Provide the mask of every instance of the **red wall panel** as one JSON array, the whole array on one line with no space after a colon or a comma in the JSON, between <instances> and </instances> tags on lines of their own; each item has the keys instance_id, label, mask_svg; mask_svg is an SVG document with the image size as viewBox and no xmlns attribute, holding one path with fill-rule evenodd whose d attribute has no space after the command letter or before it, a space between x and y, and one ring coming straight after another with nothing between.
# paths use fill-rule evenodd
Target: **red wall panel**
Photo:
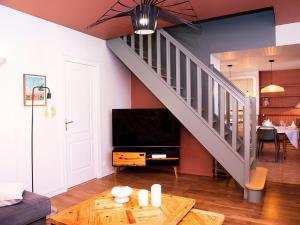
<instances>
[{"instance_id":1,"label":"red wall panel","mask_svg":"<svg viewBox=\"0 0 300 225\"><path fill-rule=\"evenodd\" d=\"M205 148L206 147L202 146L184 126L182 126L181 131L181 136L180 143L181 141L180 152L180 163L179 172L189 174L209 176L213 176L213 158ZM165 106L152 94L150 90L145 87L145 86L136 76L132 74L131 79L131 102L132 108L165 108Z\"/></svg>"},{"instance_id":2,"label":"red wall panel","mask_svg":"<svg viewBox=\"0 0 300 225\"><path fill-rule=\"evenodd\" d=\"M300 101L300 69L295 69L293 70L283 70L273 71L272 76L270 71L261 71L259 74L259 85L260 89L271 83L282 86L285 88L285 92L281 93L260 93L260 113L259 117L261 122L266 119L270 119L274 124L278 124L282 120L289 126L293 120L294 122L296 118L300 116L300 109L296 109L295 107ZM269 98L269 104L267 107L263 105L263 98Z\"/></svg>"}]
</instances>

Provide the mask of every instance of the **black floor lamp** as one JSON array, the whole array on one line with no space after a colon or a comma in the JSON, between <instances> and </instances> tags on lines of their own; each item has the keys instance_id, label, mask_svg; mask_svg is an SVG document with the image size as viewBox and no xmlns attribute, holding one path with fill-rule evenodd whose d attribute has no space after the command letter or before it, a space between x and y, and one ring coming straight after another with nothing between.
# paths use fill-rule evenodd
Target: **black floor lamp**
<instances>
[{"instance_id":1,"label":"black floor lamp","mask_svg":"<svg viewBox=\"0 0 300 225\"><path fill-rule=\"evenodd\" d=\"M32 103L31 128L31 174L32 192L34 192L34 170L33 151L33 146L34 148L33 139L33 133L34 115L34 95L35 89L44 90L44 89L48 91L47 95L46 96L46 112L47 116L52 117L54 116L55 112L55 111L49 102L51 99L51 92L49 88L45 86L37 86L32 88Z\"/></svg>"}]
</instances>

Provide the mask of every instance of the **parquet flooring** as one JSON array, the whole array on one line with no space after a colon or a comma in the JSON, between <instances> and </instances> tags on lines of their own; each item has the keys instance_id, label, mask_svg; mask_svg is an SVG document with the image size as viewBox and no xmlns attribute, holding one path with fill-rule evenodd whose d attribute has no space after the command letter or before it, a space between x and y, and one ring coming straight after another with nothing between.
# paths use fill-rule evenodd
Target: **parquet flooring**
<instances>
[{"instance_id":1,"label":"parquet flooring","mask_svg":"<svg viewBox=\"0 0 300 225\"><path fill-rule=\"evenodd\" d=\"M295 148L289 144L287 147L287 155L285 161L281 156L279 162L275 162L274 155L275 150L274 149L274 144L265 144L262 154L260 154L257 165L268 169L268 175L267 180L269 181L283 183L296 184L300 185L300 150Z\"/></svg>"},{"instance_id":2,"label":"parquet flooring","mask_svg":"<svg viewBox=\"0 0 300 225\"><path fill-rule=\"evenodd\" d=\"M255 225L259 224L268 225L300 225L300 185L267 182L266 193L262 204L252 204L243 199L243 191L241 187L232 180L226 180L218 178L196 176L194 175L183 175L182 173L176 181L173 173L135 168L131 168L121 172L118 176L111 175L100 179L96 179L73 188L67 192L52 198L52 205L60 210L69 207L94 195L111 188L116 185L128 185L135 188L145 188L149 189L153 183L161 183L164 193L194 198L196 202L195 208L211 211L225 215L225 220L224 225Z\"/></svg>"}]
</instances>

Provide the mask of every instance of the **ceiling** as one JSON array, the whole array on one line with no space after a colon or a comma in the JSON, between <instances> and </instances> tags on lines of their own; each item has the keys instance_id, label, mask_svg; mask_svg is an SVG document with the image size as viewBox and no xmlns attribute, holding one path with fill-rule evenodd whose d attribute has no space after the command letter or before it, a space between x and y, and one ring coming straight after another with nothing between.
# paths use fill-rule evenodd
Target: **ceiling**
<instances>
[{"instance_id":1,"label":"ceiling","mask_svg":"<svg viewBox=\"0 0 300 225\"><path fill-rule=\"evenodd\" d=\"M281 70L296 69L300 69L300 44L295 45L289 45L256 49L245 50L233 52L218 53L214 54L221 62L221 71L225 74L229 73L228 65L233 65L231 69L232 75L245 73L243 74L259 71L270 71L270 64L267 60L274 59L275 61L273 64L273 70Z\"/></svg>"},{"instance_id":2,"label":"ceiling","mask_svg":"<svg viewBox=\"0 0 300 225\"><path fill-rule=\"evenodd\" d=\"M108 39L114 37L132 33L132 29L131 22L129 17L118 18L107 22L89 30L85 30L85 27L93 22L103 15L117 0L32 0L0 0L0 4L32 15L88 34L104 39ZM190 0L191 3L197 15L197 20L201 20L213 18L260 9L268 7L274 7L275 17L275 21L277 25L300 21L300 15L299 11L300 5L300 0L228 0L224 1L216 0ZM158 27L165 27L170 26L173 24L159 21ZM122 0L123 3L133 6L135 4L133 0ZM169 4L179 2L179 0L168 0L161 4Z\"/></svg>"}]
</instances>

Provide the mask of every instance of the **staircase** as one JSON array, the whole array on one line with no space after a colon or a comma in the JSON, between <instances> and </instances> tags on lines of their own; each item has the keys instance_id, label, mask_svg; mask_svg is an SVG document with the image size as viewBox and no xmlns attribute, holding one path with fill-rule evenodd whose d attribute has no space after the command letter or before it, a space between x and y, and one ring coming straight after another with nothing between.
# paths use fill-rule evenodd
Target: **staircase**
<instances>
[{"instance_id":1,"label":"staircase","mask_svg":"<svg viewBox=\"0 0 300 225\"><path fill-rule=\"evenodd\" d=\"M248 190L245 185L250 182L250 172L256 168L255 142L256 122L256 107L255 98L247 97L236 87L212 66L209 67L204 64L180 43L176 40L164 30L158 30L156 34L143 36L137 35L126 36L107 41L107 45L119 58L146 86L178 119L226 170L244 189L244 197L248 198Z\"/></svg>"}]
</instances>

